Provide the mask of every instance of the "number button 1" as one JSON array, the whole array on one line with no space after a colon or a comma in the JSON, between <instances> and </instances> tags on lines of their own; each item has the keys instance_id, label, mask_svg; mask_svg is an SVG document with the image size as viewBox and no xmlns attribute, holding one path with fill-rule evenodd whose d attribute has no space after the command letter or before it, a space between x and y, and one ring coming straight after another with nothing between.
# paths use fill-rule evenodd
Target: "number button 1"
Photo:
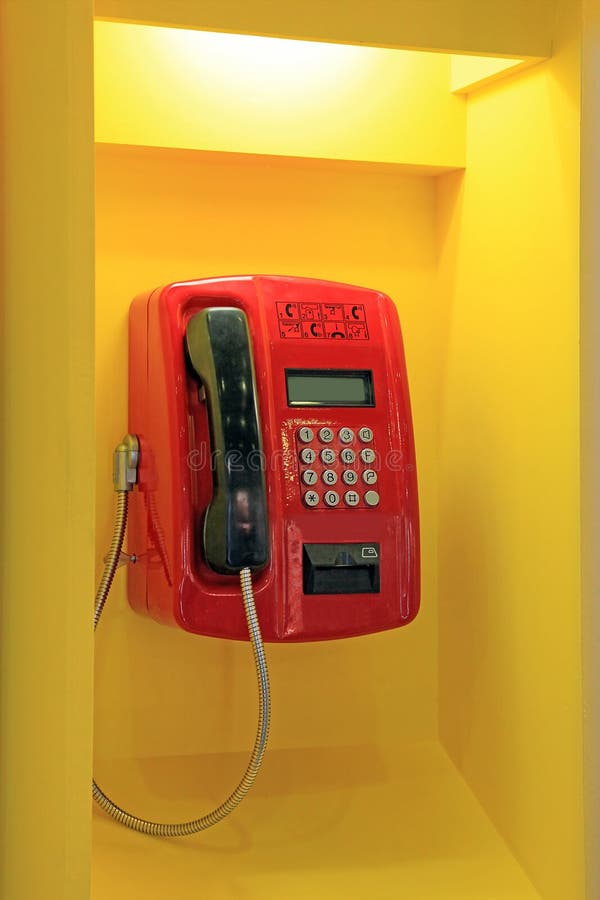
<instances>
[{"instance_id":1,"label":"number button 1","mask_svg":"<svg viewBox=\"0 0 600 900\"><path fill-rule=\"evenodd\" d=\"M306 426L299 429L298 434L299 440L303 443L308 443L313 440L314 436L313 430Z\"/></svg>"}]
</instances>

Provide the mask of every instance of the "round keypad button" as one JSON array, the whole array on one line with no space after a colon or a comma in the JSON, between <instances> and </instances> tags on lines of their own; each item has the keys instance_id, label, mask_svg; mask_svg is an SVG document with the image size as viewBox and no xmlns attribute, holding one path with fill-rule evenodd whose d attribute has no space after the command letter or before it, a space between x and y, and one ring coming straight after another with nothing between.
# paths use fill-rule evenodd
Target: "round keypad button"
<instances>
[{"instance_id":1,"label":"round keypad button","mask_svg":"<svg viewBox=\"0 0 600 900\"><path fill-rule=\"evenodd\" d=\"M329 448L324 448L320 453L320 457L322 462L326 465L330 465L335 462L336 455L334 451Z\"/></svg>"},{"instance_id":2,"label":"round keypad button","mask_svg":"<svg viewBox=\"0 0 600 900\"><path fill-rule=\"evenodd\" d=\"M353 441L354 437L354 432L349 428L346 427L339 430L338 435L340 442L344 444L349 444Z\"/></svg>"},{"instance_id":3,"label":"round keypad button","mask_svg":"<svg viewBox=\"0 0 600 900\"><path fill-rule=\"evenodd\" d=\"M373 431L367 427L363 427L359 429L358 435L360 440L364 443L370 443L373 439Z\"/></svg>"},{"instance_id":4,"label":"round keypad button","mask_svg":"<svg viewBox=\"0 0 600 900\"><path fill-rule=\"evenodd\" d=\"M342 475L342 479L346 485L353 485L357 483L358 479L358 475L355 470L348 469L343 471Z\"/></svg>"},{"instance_id":5,"label":"round keypad button","mask_svg":"<svg viewBox=\"0 0 600 900\"><path fill-rule=\"evenodd\" d=\"M334 485L337 481L337 474L334 470L325 470L322 474L322 478L323 482L327 485Z\"/></svg>"},{"instance_id":6,"label":"round keypad button","mask_svg":"<svg viewBox=\"0 0 600 900\"><path fill-rule=\"evenodd\" d=\"M377 472L372 469L365 469L362 474L362 478L365 484L370 485L377 483L378 476Z\"/></svg>"},{"instance_id":7,"label":"round keypad button","mask_svg":"<svg viewBox=\"0 0 600 900\"><path fill-rule=\"evenodd\" d=\"M303 483L309 486L313 485L317 482L318 478L317 474L314 470L308 469L302 473L302 479Z\"/></svg>"},{"instance_id":8,"label":"round keypad button","mask_svg":"<svg viewBox=\"0 0 600 900\"><path fill-rule=\"evenodd\" d=\"M347 505L351 507L357 506L359 502L360 498L358 493L354 491L349 491L344 494L344 500Z\"/></svg>"},{"instance_id":9,"label":"round keypad button","mask_svg":"<svg viewBox=\"0 0 600 900\"><path fill-rule=\"evenodd\" d=\"M298 432L298 436L299 440L303 443L308 443L313 440L314 436L313 430L305 426L300 428Z\"/></svg>"},{"instance_id":10,"label":"round keypad button","mask_svg":"<svg viewBox=\"0 0 600 900\"><path fill-rule=\"evenodd\" d=\"M373 450L369 448L364 448L360 453L360 457L363 463L369 464L375 461L375 454Z\"/></svg>"},{"instance_id":11,"label":"round keypad button","mask_svg":"<svg viewBox=\"0 0 600 900\"><path fill-rule=\"evenodd\" d=\"M379 504L380 498L379 494L373 490L368 490L364 496L364 500L367 505L371 507L377 506Z\"/></svg>"},{"instance_id":12,"label":"round keypad button","mask_svg":"<svg viewBox=\"0 0 600 900\"><path fill-rule=\"evenodd\" d=\"M330 507L334 507L338 505L340 500L339 495L336 491L330 490L325 493L324 498L326 505Z\"/></svg>"},{"instance_id":13,"label":"round keypad button","mask_svg":"<svg viewBox=\"0 0 600 900\"><path fill-rule=\"evenodd\" d=\"M311 507L316 507L319 502L319 496L317 492L311 491L307 491L304 495L303 499L306 506Z\"/></svg>"},{"instance_id":14,"label":"round keypad button","mask_svg":"<svg viewBox=\"0 0 600 900\"><path fill-rule=\"evenodd\" d=\"M340 458L342 462L346 464L350 464L354 462L356 457L354 451L348 448L343 448L340 453Z\"/></svg>"},{"instance_id":15,"label":"round keypad button","mask_svg":"<svg viewBox=\"0 0 600 900\"><path fill-rule=\"evenodd\" d=\"M315 461L316 457L316 452L311 448L304 448L300 453L300 458L303 463L307 464L311 464Z\"/></svg>"},{"instance_id":16,"label":"round keypad button","mask_svg":"<svg viewBox=\"0 0 600 900\"><path fill-rule=\"evenodd\" d=\"M334 433L332 429L328 427L324 427L319 430L318 435L321 442L326 443L331 443L334 437Z\"/></svg>"}]
</instances>

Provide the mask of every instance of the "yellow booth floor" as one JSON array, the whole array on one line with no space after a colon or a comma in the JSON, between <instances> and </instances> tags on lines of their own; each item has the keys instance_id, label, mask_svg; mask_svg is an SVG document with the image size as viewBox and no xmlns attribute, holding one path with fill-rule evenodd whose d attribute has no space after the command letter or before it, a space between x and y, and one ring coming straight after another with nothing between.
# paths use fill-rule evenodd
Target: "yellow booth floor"
<instances>
[{"instance_id":1,"label":"yellow booth floor","mask_svg":"<svg viewBox=\"0 0 600 900\"><path fill-rule=\"evenodd\" d=\"M93 900L165 900L196 900L200 896L216 900L319 900L323 898L406 898L424 900L533 900L539 896L439 743L429 741L399 748L395 756L383 758L375 746L267 751L263 769L250 795L230 818L210 831L188 838L167 840L147 837L122 828L97 809L94 818ZM225 785L233 785L246 763L243 753L196 757L175 757L109 763L105 779L100 765L97 774L100 784L119 803L142 815L162 816L171 821L203 814L223 799Z\"/></svg>"}]
</instances>

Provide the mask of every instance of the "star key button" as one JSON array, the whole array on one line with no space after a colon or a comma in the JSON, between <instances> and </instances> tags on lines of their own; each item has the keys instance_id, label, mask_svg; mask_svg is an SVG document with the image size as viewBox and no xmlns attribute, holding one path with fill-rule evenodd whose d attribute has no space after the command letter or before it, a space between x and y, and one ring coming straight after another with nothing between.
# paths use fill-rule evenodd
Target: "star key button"
<instances>
[{"instance_id":1,"label":"star key button","mask_svg":"<svg viewBox=\"0 0 600 900\"><path fill-rule=\"evenodd\" d=\"M304 494L304 503L309 507L316 507L319 502L319 494L313 491L309 491Z\"/></svg>"}]
</instances>

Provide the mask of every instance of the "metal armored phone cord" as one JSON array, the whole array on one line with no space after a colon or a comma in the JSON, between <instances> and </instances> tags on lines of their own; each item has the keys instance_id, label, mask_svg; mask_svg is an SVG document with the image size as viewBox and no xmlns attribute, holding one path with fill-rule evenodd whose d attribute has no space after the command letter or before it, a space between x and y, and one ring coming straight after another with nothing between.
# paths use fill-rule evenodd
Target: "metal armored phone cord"
<instances>
[{"instance_id":1,"label":"metal armored phone cord","mask_svg":"<svg viewBox=\"0 0 600 900\"><path fill-rule=\"evenodd\" d=\"M245 568L240 571L241 590L248 630L254 658L259 690L259 706L257 734L249 763L239 784L222 804L209 813L191 821L170 824L155 822L138 817L122 809L108 797L94 780L92 792L94 799L102 809L122 825L143 833L163 837L187 836L204 830L218 823L233 811L243 799L253 784L259 771L267 742L270 720L270 698L268 673L261 635L255 608L250 568ZM128 493L136 482L139 453L137 438L128 434L115 451L114 483L117 496L117 505L112 540L96 595L94 617L94 631L99 622L115 573L121 554L127 520L128 504Z\"/></svg>"}]
</instances>

